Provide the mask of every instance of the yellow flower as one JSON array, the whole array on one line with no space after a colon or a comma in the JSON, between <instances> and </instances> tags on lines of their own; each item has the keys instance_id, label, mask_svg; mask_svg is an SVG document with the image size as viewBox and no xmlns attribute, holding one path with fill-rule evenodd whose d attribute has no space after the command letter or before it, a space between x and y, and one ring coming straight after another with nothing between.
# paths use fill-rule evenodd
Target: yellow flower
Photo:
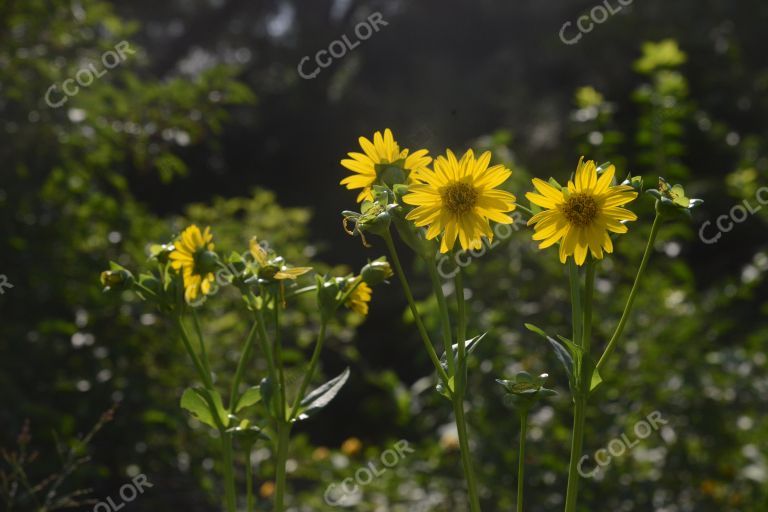
<instances>
[{"instance_id":1,"label":"yellow flower","mask_svg":"<svg viewBox=\"0 0 768 512\"><path fill-rule=\"evenodd\" d=\"M363 316L367 316L369 309L369 304L372 298L372 290L365 282L361 282L348 298L344 304L353 311Z\"/></svg>"},{"instance_id":2,"label":"yellow flower","mask_svg":"<svg viewBox=\"0 0 768 512\"><path fill-rule=\"evenodd\" d=\"M350 456L354 456L360 453L363 447L362 442L357 437L352 437L345 440L341 446L341 450L345 455Z\"/></svg>"},{"instance_id":3,"label":"yellow flower","mask_svg":"<svg viewBox=\"0 0 768 512\"><path fill-rule=\"evenodd\" d=\"M418 206L407 215L407 219L413 220L418 227L429 226L426 236L431 240L443 233L440 251L444 254L452 249L457 238L464 250L481 248L483 235L489 240L493 240L493 231L490 226L490 220L503 224L511 224L515 221L505 213L516 209L515 196L510 193L496 188L503 184L511 175L511 171L502 165L489 166L491 153L486 151L476 159L472 150L468 150L459 161L449 149L444 157L439 155L434 162L434 170L426 169L418 174L415 184L409 186L409 193L402 199L406 204Z\"/></svg>"},{"instance_id":4,"label":"yellow flower","mask_svg":"<svg viewBox=\"0 0 768 512\"><path fill-rule=\"evenodd\" d=\"M530 201L545 209L528 220L528 225L535 225L534 240L541 241L539 248L544 249L561 241L559 256L561 263L566 263L568 256L573 256L577 264L581 265L585 262L588 250L595 259L603 259L604 252L613 253L613 246L609 233L625 233L629 230L622 222L637 220L637 216L623 206L636 198L638 194L628 185L613 186L612 182L615 174L615 168L612 164L598 177L595 162L590 160L585 162L581 157L573 181L569 181L567 187L558 188L538 178L533 178L533 185L539 193L530 192L525 195Z\"/></svg>"},{"instance_id":5,"label":"yellow flower","mask_svg":"<svg viewBox=\"0 0 768 512\"><path fill-rule=\"evenodd\" d=\"M341 165L355 173L343 179L339 184L346 185L346 189L362 189L357 198L357 203L366 200L373 200L372 188L380 179L381 166L390 164L408 172L418 173L433 161L425 149L419 150L409 155L409 149L401 149L393 137L391 130L386 128L383 135L380 131L375 132L372 142L364 137L359 137L359 143L365 153L353 152L347 153L350 158L341 160Z\"/></svg>"},{"instance_id":6,"label":"yellow flower","mask_svg":"<svg viewBox=\"0 0 768 512\"><path fill-rule=\"evenodd\" d=\"M268 253L259 243L257 238L253 237L250 241L249 250L259 267L258 272L258 278L268 280L295 280L299 277L313 270L311 267L302 267L288 268L281 257L270 259Z\"/></svg>"},{"instance_id":7,"label":"yellow flower","mask_svg":"<svg viewBox=\"0 0 768 512\"><path fill-rule=\"evenodd\" d=\"M215 277L211 270L215 270L215 256L212 252L214 248L210 228L206 227L202 233L196 225L191 225L184 230L174 244L174 251L170 254L171 268L182 271L183 282L185 290L185 299L189 304L196 300L201 294L205 296L211 293Z\"/></svg>"}]
</instances>

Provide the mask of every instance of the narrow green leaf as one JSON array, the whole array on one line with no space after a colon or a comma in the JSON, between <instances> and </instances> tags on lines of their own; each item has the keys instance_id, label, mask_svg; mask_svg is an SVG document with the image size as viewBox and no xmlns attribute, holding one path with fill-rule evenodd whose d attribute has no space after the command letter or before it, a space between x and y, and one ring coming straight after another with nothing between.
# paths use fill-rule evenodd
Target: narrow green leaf
<instances>
[{"instance_id":1,"label":"narrow green leaf","mask_svg":"<svg viewBox=\"0 0 768 512\"><path fill-rule=\"evenodd\" d=\"M313 414L325 407L333 400L347 381L350 374L349 368L346 368L340 375L322 385L311 392L301 401L299 414L296 420L303 420L308 418Z\"/></svg>"}]
</instances>

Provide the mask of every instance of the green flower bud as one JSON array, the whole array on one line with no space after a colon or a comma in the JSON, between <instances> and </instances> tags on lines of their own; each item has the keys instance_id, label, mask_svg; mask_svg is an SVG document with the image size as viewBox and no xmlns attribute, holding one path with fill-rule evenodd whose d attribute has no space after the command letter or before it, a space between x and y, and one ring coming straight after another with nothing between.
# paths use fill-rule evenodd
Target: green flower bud
<instances>
[{"instance_id":1,"label":"green flower bud","mask_svg":"<svg viewBox=\"0 0 768 512\"><path fill-rule=\"evenodd\" d=\"M378 178L380 182L387 186L392 187L406 182L406 175L401 166L403 162L402 160L389 164L376 164L375 167Z\"/></svg>"},{"instance_id":2,"label":"green flower bud","mask_svg":"<svg viewBox=\"0 0 768 512\"><path fill-rule=\"evenodd\" d=\"M152 244L149 249L150 255L150 259L156 259L159 263L164 264L168 263L171 254L175 249L174 244Z\"/></svg>"},{"instance_id":3,"label":"green flower bud","mask_svg":"<svg viewBox=\"0 0 768 512\"><path fill-rule=\"evenodd\" d=\"M219 267L219 260L218 255L214 252L206 250L198 253L196 256L196 267L200 272L202 274L214 273Z\"/></svg>"},{"instance_id":4,"label":"green flower bud","mask_svg":"<svg viewBox=\"0 0 768 512\"><path fill-rule=\"evenodd\" d=\"M360 274L364 282L370 286L375 286L385 281L394 275L389 263L385 257L380 257L364 266L361 271Z\"/></svg>"},{"instance_id":5,"label":"green flower bud","mask_svg":"<svg viewBox=\"0 0 768 512\"><path fill-rule=\"evenodd\" d=\"M100 275L100 279L101 283L104 287L104 291L126 289L130 287L134 282L134 278L130 271L121 267L117 266L113 263L113 270L103 271Z\"/></svg>"},{"instance_id":6,"label":"green flower bud","mask_svg":"<svg viewBox=\"0 0 768 512\"><path fill-rule=\"evenodd\" d=\"M331 278L316 276L317 290L317 303L322 316L327 319L333 315L338 306L339 284L335 278Z\"/></svg>"}]
</instances>

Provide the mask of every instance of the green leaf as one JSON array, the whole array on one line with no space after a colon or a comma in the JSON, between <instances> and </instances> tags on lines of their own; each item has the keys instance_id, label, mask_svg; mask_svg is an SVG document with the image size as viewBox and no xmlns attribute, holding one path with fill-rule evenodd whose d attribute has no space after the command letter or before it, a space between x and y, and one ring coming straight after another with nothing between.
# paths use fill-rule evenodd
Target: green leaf
<instances>
[{"instance_id":1,"label":"green leaf","mask_svg":"<svg viewBox=\"0 0 768 512\"><path fill-rule=\"evenodd\" d=\"M262 395L260 386L254 386L247 389L240 398L235 408L236 413L246 408L256 404L261 401Z\"/></svg>"},{"instance_id":2,"label":"green leaf","mask_svg":"<svg viewBox=\"0 0 768 512\"><path fill-rule=\"evenodd\" d=\"M549 336L541 329L535 325L526 323L524 324L527 329L545 338L550 344L554 350L556 356L565 369L569 380L569 384L572 392L576 394L578 390L579 372L582 350L570 340L559 335L560 342Z\"/></svg>"},{"instance_id":3,"label":"green leaf","mask_svg":"<svg viewBox=\"0 0 768 512\"><path fill-rule=\"evenodd\" d=\"M299 412L296 420L299 421L307 419L313 414L325 407L333 400L347 381L350 374L349 368L346 368L340 375L322 385L311 392L301 401Z\"/></svg>"},{"instance_id":4,"label":"green leaf","mask_svg":"<svg viewBox=\"0 0 768 512\"><path fill-rule=\"evenodd\" d=\"M598 369L595 367L593 371L591 379L590 392L592 392L596 390L603 382L601 375L599 373Z\"/></svg>"},{"instance_id":5,"label":"green leaf","mask_svg":"<svg viewBox=\"0 0 768 512\"><path fill-rule=\"evenodd\" d=\"M200 388L189 388L184 391L180 402L180 406L191 413L201 422L213 428L219 429L221 426L226 427L229 422L229 416L228 412L224 407L220 396L217 392L213 392ZM216 413L218 417L213 416L212 409Z\"/></svg>"}]
</instances>

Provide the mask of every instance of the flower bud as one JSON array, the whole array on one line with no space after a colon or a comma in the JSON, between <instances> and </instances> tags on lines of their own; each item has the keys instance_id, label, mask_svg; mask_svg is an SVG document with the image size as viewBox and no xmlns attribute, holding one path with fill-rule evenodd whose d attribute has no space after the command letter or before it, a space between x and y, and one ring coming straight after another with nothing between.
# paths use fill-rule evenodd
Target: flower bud
<instances>
[{"instance_id":1,"label":"flower bud","mask_svg":"<svg viewBox=\"0 0 768 512\"><path fill-rule=\"evenodd\" d=\"M103 271L100 275L100 279L101 283L104 287L104 291L107 291L115 289L125 289L131 286L134 281L134 277L128 270L118 266L114 266L113 270Z\"/></svg>"},{"instance_id":2,"label":"flower bud","mask_svg":"<svg viewBox=\"0 0 768 512\"><path fill-rule=\"evenodd\" d=\"M199 253L196 257L196 264L198 269L201 274L214 273L219 267L219 260L218 255L214 252L205 250Z\"/></svg>"},{"instance_id":3,"label":"flower bud","mask_svg":"<svg viewBox=\"0 0 768 512\"><path fill-rule=\"evenodd\" d=\"M325 318L330 318L334 313L338 306L339 285L335 278L324 278L316 275L317 289L317 303L322 316Z\"/></svg>"},{"instance_id":4,"label":"flower bud","mask_svg":"<svg viewBox=\"0 0 768 512\"><path fill-rule=\"evenodd\" d=\"M391 266L384 256L369 263L362 268L360 274L364 282L370 286L375 286L385 281L394 275Z\"/></svg>"}]
</instances>

